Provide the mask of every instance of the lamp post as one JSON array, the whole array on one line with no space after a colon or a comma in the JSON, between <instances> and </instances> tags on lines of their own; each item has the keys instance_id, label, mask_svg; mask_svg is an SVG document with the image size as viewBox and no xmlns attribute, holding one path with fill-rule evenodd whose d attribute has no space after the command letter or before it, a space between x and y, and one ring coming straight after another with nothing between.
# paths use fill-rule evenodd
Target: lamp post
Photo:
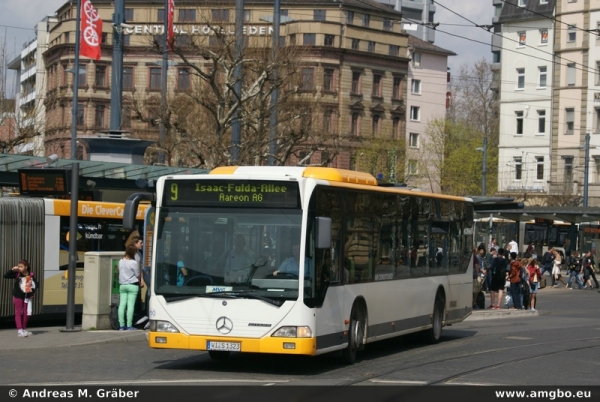
<instances>
[{"instance_id":1,"label":"lamp post","mask_svg":"<svg viewBox=\"0 0 600 402\"><path fill-rule=\"evenodd\" d=\"M159 147L158 162L161 166L165 164L165 155L163 151L164 143L166 135L165 117L166 111L166 100L167 82L169 61L168 58L168 42L169 20L169 0L164 0L164 30L162 44L162 57L161 80L161 90L160 111L161 115L159 127Z\"/></svg>"},{"instance_id":2,"label":"lamp post","mask_svg":"<svg viewBox=\"0 0 600 402\"><path fill-rule=\"evenodd\" d=\"M590 140L590 134L588 131L585 136L585 148L584 171L584 179L583 202L583 207L588 207L588 192L589 170L589 162Z\"/></svg>"},{"instance_id":3,"label":"lamp post","mask_svg":"<svg viewBox=\"0 0 600 402\"><path fill-rule=\"evenodd\" d=\"M487 137L483 137L483 147L479 147L475 150L483 153L482 172L482 196L486 196L486 185L487 165Z\"/></svg>"},{"instance_id":4,"label":"lamp post","mask_svg":"<svg viewBox=\"0 0 600 402\"><path fill-rule=\"evenodd\" d=\"M277 108L278 98L278 68L275 68L273 72L273 78L276 86L273 90L271 97L270 133L269 136L269 153L267 165L270 166L274 166L276 161L275 156L277 152L277 139L278 107ZM280 0L275 0L274 5L273 26L274 30L273 39L273 59L274 63L278 63L278 54L280 35Z\"/></svg>"}]
</instances>

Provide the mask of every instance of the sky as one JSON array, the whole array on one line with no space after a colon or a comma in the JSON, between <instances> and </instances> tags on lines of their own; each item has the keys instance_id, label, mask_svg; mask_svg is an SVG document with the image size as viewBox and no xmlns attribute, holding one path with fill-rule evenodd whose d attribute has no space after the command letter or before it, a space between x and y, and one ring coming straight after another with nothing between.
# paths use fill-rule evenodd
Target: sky
<instances>
[{"instance_id":1,"label":"sky","mask_svg":"<svg viewBox=\"0 0 600 402\"><path fill-rule=\"evenodd\" d=\"M457 73L460 66L465 65L470 65L484 58L490 61L491 57L490 46L492 34L473 25L487 25L491 23L494 12L494 8L490 0L467 1L463 0L436 0L436 9L435 20L440 24L436 29L435 45L452 51L458 55L449 58L449 66L452 72ZM0 0L3 8L0 18L0 38L6 37L9 60L13 59L23 48L23 44L35 38L33 27L38 22L48 15L54 14L59 7L66 3L66 0ZM9 74L7 88L14 87L14 78Z\"/></svg>"}]
</instances>

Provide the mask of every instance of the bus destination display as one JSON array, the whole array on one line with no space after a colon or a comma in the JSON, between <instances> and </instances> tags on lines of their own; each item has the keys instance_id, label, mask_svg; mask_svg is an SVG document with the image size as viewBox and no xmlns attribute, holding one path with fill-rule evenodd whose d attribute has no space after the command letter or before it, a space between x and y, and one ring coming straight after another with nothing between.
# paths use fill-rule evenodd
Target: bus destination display
<instances>
[{"instance_id":1,"label":"bus destination display","mask_svg":"<svg viewBox=\"0 0 600 402\"><path fill-rule=\"evenodd\" d=\"M48 195L69 195L69 190L67 184L67 170L61 169L19 169L18 171L20 192L23 195L37 195L41 196Z\"/></svg>"},{"instance_id":2,"label":"bus destination display","mask_svg":"<svg viewBox=\"0 0 600 402\"><path fill-rule=\"evenodd\" d=\"M298 183L292 181L238 180L234 181L228 180L166 180L163 203L164 206L200 206L223 207L248 207L271 208L299 208L299 196Z\"/></svg>"}]
</instances>

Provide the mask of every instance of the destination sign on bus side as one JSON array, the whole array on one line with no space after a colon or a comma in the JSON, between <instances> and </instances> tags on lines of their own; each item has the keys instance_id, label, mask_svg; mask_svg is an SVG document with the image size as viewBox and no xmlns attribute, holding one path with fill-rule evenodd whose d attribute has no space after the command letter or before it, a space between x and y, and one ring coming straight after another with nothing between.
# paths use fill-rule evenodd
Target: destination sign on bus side
<instances>
[{"instance_id":1,"label":"destination sign on bus side","mask_svg":"<svg viewBox=\"0 0 600 402\"><path fill-rule=\"evenodd\" d=\"M259 181L241 180L237 181L225 180L166 180L165 187L163 205L168 206L201 206L244 207L295 208L299 205L299 192L297 182L269 181Z\"/></svg>"}]
</instances>

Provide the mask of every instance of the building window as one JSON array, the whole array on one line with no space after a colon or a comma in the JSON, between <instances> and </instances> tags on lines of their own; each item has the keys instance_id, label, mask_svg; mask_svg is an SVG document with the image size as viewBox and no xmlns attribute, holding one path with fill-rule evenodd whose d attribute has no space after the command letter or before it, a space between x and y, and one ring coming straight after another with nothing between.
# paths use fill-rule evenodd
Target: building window
<instances>
[{"instance_id":1,"label":"building window","mask_svg":"<svg viewBox=\"0 0 600 402\"><path fill-rule=\"evenodd\" d=\"M518 6L521 7L525 7L526 5L526 1L528 0L518 0Z\"/></svg>"},{"instance_id":2,"label":"building window","mask_svg":"<svg viewBox=\"0 0 600 402\"><path fill-rule=\"evenodd\" d=\"M351 49L352 48L354 50L359 50L360 39L352 39Z\"/></svg>"},{"instance_id":3,"label":"building window","mask_svg":"<svg viewBox=\"0 0 600 402\"><path fill-rule=\"evenodd\" d=\"M363 14L362 22L362 26L367 27L369 26L370 22L370 15L366 14Z\"/></svg>"},{"instance_id":4,"label":"building window","mask_svg":"<svg viewBox=\"0 0 600 402\"><path fill-rule=\"evenodd\" d=\"M522 158L520 157L516 157L514 158L515 168L515 180L521 180L522 178Z\"/></svg>"},{"instance_id":5,"label":"building window","mask_svg":"<svg viewBox=\"0 0 600 402\"><path fill-rule=\"evenodd\" d=\"M572 183L573 179L573 157L569 156L564 158L564 182L567 183Z\"/></svg>"},{"instance_id":6,"label":"building window","mask_svg":"<svg viewBox=\"0 0 600 402\"><path fill-rule=\"evenodd\" d=\"M359 131L360 125L360 120L359 113L355 112L351 114L351 130L350 134L353 136L357 136L361 133Z\"/></svg>"},{"instance_id":7,"label":"building window","mask_svg":"<svg viewBox=\"0 0 600 402\"><path fill-rule=\"evenodd\" d=\"M542 88L546 88L547 82L547 68L546 66L543 66L539 67L539 87Z\"/></svg>"},{"instance_id":8,"label":"building window","mask_svg":"<svg viewBox=\"0 0 600 402\"><path fill-rule=\"evenodd\" d=\"M335 125L334 118L334 114L332 110L325 110L323 116L323 128L326 134L327 133L332 133L336 130L334 130Z\"/></svg>"},{"instance_id":9,"label":"building window","mask_svg":"<svg viewBox=\"0 0 600 402\"><path fill-rule=\"evenodd\" d=\"M134 21L134 9L130 8L125 8L125 15L124 13L125 22L130 22Z\"/></svg>"},{"instance_id":10,"label":"building window","mask_svg":"<svg viewBox=\"0 0 600 402\"><path fill-rule=\"evenodd\" d=\"M78 104L77 107L77 125L80 126L84 126L85 124L85 108L84 104Z\"/></svg>"},{"instance_id":11,"label":"building window","mask_svg":"<svg viewBox=\"0 0 600 402\"><path fill-rule=\"evenodd\" d=\"M596 70L594 74L595 74L595 84L596 86L600 86L600 61L596 61Z\"/></svg>"},{"instance_id":12,"label":"building window","mask_svg":"<svg viewBox=\"0 0 600 402\"><path fill-rule=\"evenodd\" d=\"M98 65L96 66L95 79L95 86L98 87L107 87L106 76L107 70L106 66L102 65Z\"/></svg>"},{"instance_id":13,"label":"building window","mask_svg":"<svg viewBox=\"0 0 600 402\"><path fill-rule=\"evenodd\" d=\"M372 133L373 137L377 136L379 135L381 120L381 116L377 114L376 114L372 116Z\"/></svg>"},{"instance_id":14,"label":"building window","mask_svg":"<svg viewBox=\"0 0 600 402\"><path fill-rule=\"evenodd\" d=\"M346 23L349 24L353 24L354 18L354 12L352 11L347 11L346 14Z\"/></svg>"},{"instance_id":15,"label":"building window","mask_svg":"<svg viewBox=\"0 0 600 402\"><path fill-rule=\"evenodd\" d=\"M521 111L517 111L515 112L516 116L516 134L518 135L522 135L523 133L523 112Z\"/></svg>"},{"instance_id":16,"label":"building window","mask_svg":"<svg viewBox=\"0 0 600 402\"><path fill-rule=\"evenodd\" d=\"M392 135L394 139L398 139L400 136L400 129L401 125L400 123L401 121L399 117L398 116L394 116L392 120Z\"/></svg>"},{"instance_id":17,"label":"building window","mask_svg":"<svg viewBox=\"0 0 600 402\"><path fill-rule=\"evenodd\" d=\"M421 94L421 80L412 79L411 84L411 93L416 94Z\"/></svg>"},{"instance_id":18,"label":"building window","mask_svg":"<svg viewBox=\"0 0 600 402\"><path fill-rule=\"evenodd\" d=\"M131 43L131 35L123 35L122 38L123 46L129 46Z\"/></svg>"},{"instance_id":19,"label":"building window","mask_svg":"<svg viewBox=\"0 0 600 402\"><path fill-rule=\"evenodd\" d=\"M251 20L251 10L245 9L243 13L243 21L246 22L250 22ZM281 17L281 14L280 15Z\"/></svg>"},{"instance_id":20,"label":"building window","mask_svg":"<svg viewBox=\"0 0 600 402\"><path fill-rule=\"evenodd\" d=\"M524 89L525 85L525 69L523 68L518 68L516 69L517 73L517 89Z\"/></svg>"},{"instance_id":21,"label":"building window","mask_svg":"<svg viewBox=\"0 0 600 402\"><path fill-rule=\"evenodd\" d=\"M409 136L409 147L412 148L418 148L419 146L419 134L417 133L410 133Z\"/></svg>"},{"instance_id":22,"label":"building window","mask_svg":"<svg viewBox=\"0 0 600 402\"><path fill-rule=\"evenodd\" d=\"M389 31L393 30L393 23L391 19L387 18L383 18L383 29L387 31Z\"/></svg>"},{"instance_id":23,"label":"building window","mask_svg":"<svg viewBox=\"0 0 600 402\"><path fill-rule=\"evenodd\" d=\"M567 66L567 85L570 86L574 86L576 82L576 64L574 63L568 63Z\"/></svg>"},{"instance_id":24,"label":"building window","mask_svg":"<svg viewBox=\"0 0 600 402\"><path fill-rule=\"evenodd\" d=\"M324 46L334 46L334 40L335 36L333 35L325 34L324 37Z\"/></svg>"},{"instance_id":25,"label":"building window","mask_svg":"<svg viewBox=\"0 0 600 402\"><path fill-rule=\"evenodd\" d=\"M420 119L420 107L416 106L411 106L410 111L410 117L411 121L419 121Z\"/></svg>"},{"instance_id":26,"label":"building window","mask_svg":"<svg viewBox=\"0 0 600 402\"><path fill-rule=\"evenodd\" d=\"M568 108L566 109L565 110L565 120L566 130L565 134L570 135L574 134L574 116L575 116L574 112L574 108Z\"/></svg>"},{"instance_id":27,"label":"building window","mask_svg":"<svg viewBox=\"0 0 600 402\"><path fill-rule=\"evenodd\" d=\"M301 89L305 91L312 90L313 88L313 82L314 72L313 68L303 68L302 71L302 76Z\"/></svg>"},{"instance_id":28,"label":"building window","mask_svg":"<svg viewBox=\"0 0 600 402\"><path fill-rule=\"evenodd\" d=\"M229 20L229 9L212 9L211 11L212 17L212 21L215 22L228 22Z\"/></svg>"},{"instance_id":29,"label":"building window","mask_svg":"<svg viewBox=\"0 0 600 402\"><path fill-rule=\"evenodd\" d=\"M596 108L594 109L595 111L594 128L594 132L596 133L600 133L600 108Z\"/></svg>"},{"instance_id":30,"label":"building window","mask_svg":"<svg viewBox=\"0 0 600 402\"><path fill-rule=\"evenodd\" d=\"M536 159L536 180L543 180L544 178L544 157L542 156L537 156Z\"/></svg>"},{"instance_id":31,"label":"building window","mask_svg":"<svg viewBox=\"0 0 600 402\"><path fill-rule=\"evenodd\" d=\"M291 34L289 35L290 45L296 45L296 34Z\"/></svg>"},{"instance_id":32,"label":"building window","mask_svg":"<svg viewBox=\"0 0 600 402\"><path fill-rule=\"evenodd\" d=\"M152 67L150 68L149 77L149 89L156 90L160 90L161 88L161 67Z\"/></svg>"},{"instance_id":33,"label":"building window","mask_svg":"<svg viewBox=\"0 0 600 402\"><path fill-rule=\"evenodd\" d=\"M368 52L375 52L375 48L376 44L374 41L369 41L368 44Z\"/></svg>"},{"instance_id":34,"label":"building window","mask_svg":"<svg viewBox=\"0 0 600 402\"><path fill-rule=\"evenodd\" d=\"M574 25L569 25L568 27L568 31L567 42L571 43L576 41L576 26Z\"/></svg>"},{"instance_id":35,"label":"building window","mask_svg":"<svg viewBox=\"0 0 600 402\"><path fill-rule=\"evenodd\" d=\"M352 86L351 91L352 89L352 94L360 94L361 92L361 73L359 72L354 71L353 73L352 71Z\"/></svg>"},{"instance_id":36,"label":"building window","mask_svg":"<svg viewBox=\"0 0 600 402\"><path fill-rule=\"evenodd\" d=\"M179 9L179 19L178 17L179 22L192 22L196 21L196 10L194 9Z\"/></svg>"},{"instance_id":37,"label":"building window","mask_svg":"<svg viewBox=\"0 0 600 402\"><path fill-rule=\"evenodd\" d=\"M78 84L79 88L81 88L87 86L87 66L85 65L80 65L79 68L80 72L79 70L78 78L79 76Z\"/></svg>"},{"instance_id":38,"label":"building window","mask_svg":"<svg viewBox=\"0 0 600 402\"><path fill-rule=\"evenodd\" d=\"M399 56L399 46L397 45L389 45L389 55L391 56L395 56L395 57Z\"/></svg>"},{"instance_id":39,"label":"building window","mask_svg":"<svg viewBox=\"0 0 600 402\"><path fill-rule=\"evenodd\" d=\"M162 9L158 9L157 19L157 23L158 22L164 23L165 19L165 10L164 8Z\"/></svg>"},{"instance_id":40,"label":"building window","mask_svg":"<svg viewBox=\"0 0 600 402\"><path fill-rule=\"evenodd\" d=\"M103 105L96 105L95 110L95 120L94 118L95 127L101 127L101 128L105 126L104 122L105 120L105 106Z\"/></svg>"},{"instance_id":41,"label":"building window","mask_svg":"<svg viewBox=\"0 0 600 402\"><path fill-rule=\"evenodd\" d=\"M188 68L179 68L178 71L178 89L181 90L187 90L191 89L191 80L190 69Z\"/></svg>"},{"instance_id":42,"label":"building window","mask_svg":"<svg viewBox=\"0 0 600 402\"><path fill-rule=\"evenodd\" d=\"M416 160L409 160L408 163L408 174L410 175L414 175L418 174L418 164Z\"/></svg>"},{"instance_id":43,"label":"building window","mask_svg":"<svg viewBox=\"0 0 600 402\"><path fill-rule=\"evenodd\" d=\"M130 129L131 127L131 109L128 107L124 107L123 110L121 117L122 118L121 127L123 129Z\"/></svg>"},{"instance_id":44,"label":"building window","mask_svg":"<svg viewBox=\"0 0 600 402\"><path fill-rule=\"evenodd\" d=\"M333 83L334 77L334 71L335 70L326 68L325 70L324 68L323 85L323 90L326 91L333 91L334 85L334 81Z\"/></svg>"},{"instance_id":45,"label":"building window","mask_svg":"<svg viewBox=\"0 0 600 402\"><path fill-rule=\"evenodd\" d=\"M548 42L548 29L543 29L541 30L540 31L540 43L543 44L547 44Z\"/></svg>"},{"instance_id":46,"label":"building window","mask_svg":"<svg viewBox=\"0 0 600 402\"><path fill-rule=\"evenodd\" d=\"M540 0L540 4L548 4L548 0Z\"/></svg>"},{"instance_id":47,"label":"building window","mask_svg":"<svg viewBox=\"0 0 600 402\"><path fill-rule=\"evenodd\" d=\"M393 78L392 99L393 99L397 100L402 98L402 89L401 91L402 83L402 78L400 77L395 77Z\"/></svg>"},{"instance_id":48,"label":"building window","mask_svg":"<svg viewBox=\"0 0 600 402\"><path fill-rule=\"evenodd\" d=\"M191 46L193 42L192 41L192 37L189 35L179 35L175 37L175 43L177 47L180 47Z\"/></svg>"},{"instance_id":49,"label":"building window","mask_svg":"<svg viewBox=\"0 0 600 402\"><path fill-rule=\"evenodd\" d=\"M321 151L320 156L320 161L321 159L320 165L323 166L329 166L330 160L329 152L325 151Z\"/></svg>"},{"instance_id":50,"label":"building window","mask_svg":"<svg viewBox=\"0 0 600 402\"><path fill-rule=\"evenodd\" d=\"M539 110L537 111L538 115L538 134L545 134L546 130L546 114L545 110Z\"/></svg>"},{"instance_id":51,"label":"building window","mask_svg":"<svg viewBox=\"0 0 600 402\"><path fill-rule=\"evenodd\" d=\"M378 74L373 74L373 79L372 96L377 97L381 97L381 93L382 89L381 85L382 75Z\"/></svg>"},{"instance_id":52,"label":"building window","mask_svg":"<svg viewBox=\"0 0 600 402\"><path fill-rule=\"evenodd\" d=\"M526 32L518 32L518 45L519 47L527 45L526 44Z\"/></svg>"},{"instance_id":53,"label":"building window","mask_svg":"<svg viewBox=\"0 0 600 402\"><path fill-rule=\"evenodd\" d=\"M307 33L303 34L303 45L308 46L314 46L316 42L315 43L316 38L316 34L314 33Z\"/></svg>"},{"instance_id":54,"label":"building window","mask_svg":"<svg viewBox=\"0 0 600 402\"><path fill-rule=\"evenodd\" d=\"M313 17L315 21L325 21L326 19L326 10L322 9L315 9L313 12Z\"/></svg>"},{"instance_id":55,"label":"building window","mask_svg":"<svg viewBox=\"0 0 600 402\"><path fill-rule=\"evenodd\" d=\"M107 44L108 42L108 33L104 32L103 32L101 36L101 44ZM122 37L124 38L125 36L129 36L127 35L123 35Z\"/></svg>"},{"instance_id":56,"label":"building window","mask_svg":"<svg viewBox=\"0 0 600 402\"><path fill-rule=\"evenodd\" d=\"M414 52L412 56L412 63L414 67L420 67L421 65L421 54L416 52Z\"/></svg>"}]
</instances>

